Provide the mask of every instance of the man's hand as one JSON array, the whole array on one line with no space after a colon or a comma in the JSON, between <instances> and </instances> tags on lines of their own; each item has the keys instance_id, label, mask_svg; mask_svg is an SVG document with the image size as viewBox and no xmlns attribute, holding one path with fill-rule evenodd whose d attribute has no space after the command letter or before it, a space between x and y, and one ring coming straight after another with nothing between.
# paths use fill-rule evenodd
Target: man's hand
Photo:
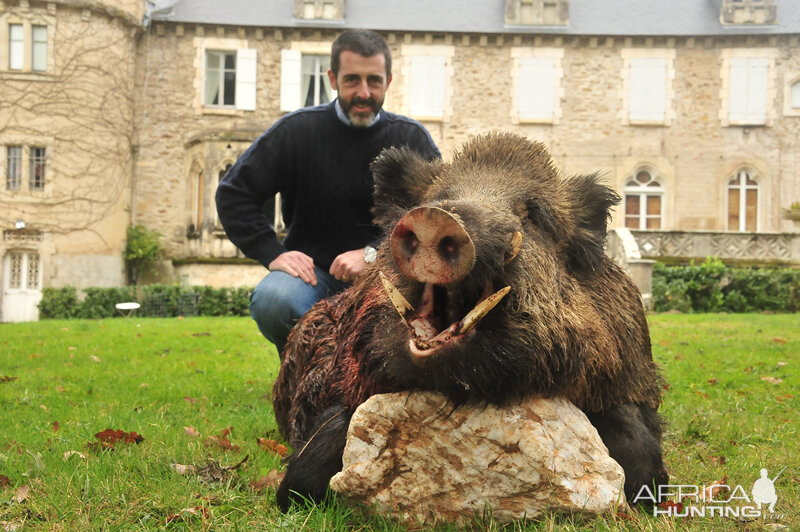
<instances>
[{"instance_id":1,"label":"man's hand","mask_svg":"<svg viewBox=\"0 0 800 532\"><path fill-rule=\"evenodd\" d=\"M334 260L329 271L338 281L351 282L363 273L366 267L364 260L364 249L362 248L343 253L337 256Z\"/></svg>"},{"instance_id":2,"label":"man's hand","mask_svg":"<svg viewBox=\"0 0 800 532\"><path fill-rule=\"evenodd\" d=\"M317 279L314 270L313 258L299 251L287 251L280 255L270 263L268 267L270 271L282 271L296 277L313 286L317 285Z\"/></svg>"}]
</instances>

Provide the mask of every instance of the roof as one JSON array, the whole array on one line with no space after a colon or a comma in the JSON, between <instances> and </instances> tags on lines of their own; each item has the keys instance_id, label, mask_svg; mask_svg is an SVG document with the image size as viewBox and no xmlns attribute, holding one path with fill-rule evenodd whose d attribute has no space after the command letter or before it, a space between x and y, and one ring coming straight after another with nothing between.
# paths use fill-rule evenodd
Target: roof
<instances>
[{"instance_id":1,"label":"roof","mask_svg":"<svg viewBox=\"0 0 800 532\"><path fill-rule=\"evenodd\" d=\"M773 25L723 25L720 21L720 0L569 0L569 24L565 26L509 26L505 24L505 0L345 0L345 21L311 21L293 18L294 0L149 0L148 8L153 20L188 23L280 28L362 28L380 31L441 32L501 34L515 33L614 36L705 36L743 34L763 35L800 34L800 2L796 0L776 0L778 23Z\"/></svg>"}]
</instances>

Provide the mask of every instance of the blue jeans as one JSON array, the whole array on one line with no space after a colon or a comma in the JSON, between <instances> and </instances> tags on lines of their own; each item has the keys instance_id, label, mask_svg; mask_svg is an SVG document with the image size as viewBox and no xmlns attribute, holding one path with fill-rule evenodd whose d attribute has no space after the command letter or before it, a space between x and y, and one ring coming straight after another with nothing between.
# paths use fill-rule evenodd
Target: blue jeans
<instances>
[{"instance_id":1,"label":"blue jeans","mask_svg":"<svg viewBox=\"0 0 800 532\"><path fill-rule=\"evenodd\" d=\"M351 284L337 280L326 271L315 266L317 285L313 286L296 277L282 271L273 271L266 275L251 294L250 311L262 335L275 345L281 358L289 331L296 323L316 302L339 292Z\"/></svg>"}]
</instances>

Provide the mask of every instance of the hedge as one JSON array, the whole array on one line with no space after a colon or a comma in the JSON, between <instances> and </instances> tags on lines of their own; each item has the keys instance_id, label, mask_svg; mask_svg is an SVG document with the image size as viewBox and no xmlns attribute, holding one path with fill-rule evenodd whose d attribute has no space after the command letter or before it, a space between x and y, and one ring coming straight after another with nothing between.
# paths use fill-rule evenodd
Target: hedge
<instances>
[{"instance_id":1,"label":"hedge","mask_svg":"<svg viewBox=\"0 0 800 532\"><path fill-rule=\"evenodd\" d=\"M40 319L88 318L93 319L119 317L124 315L115 308L116 303L136 301L142 306L136 312L136 316L155 317L198 316L249 316L249 295L252 288L215 288L206 286L186 287L175 285L156 285L135 286L83 289L82 298L75 287L69 286L61 288L44 288L42 300L39 304Z\"/></svg>"},{"instance_id":2,"label":"hedge","mask_svg":"<svg viewBox=\"0 0 800 532\"><path fill-rule=\"evenodd\" d=\"M701 265L677 266L666 266L656 262L653 274L653 298L654 310L658 312L677 310L684 312L754 312L758 311L797 312L800 308L800 269L736 268L727 267L719 258L708 258Z\"/></svg>"}]
</instances>

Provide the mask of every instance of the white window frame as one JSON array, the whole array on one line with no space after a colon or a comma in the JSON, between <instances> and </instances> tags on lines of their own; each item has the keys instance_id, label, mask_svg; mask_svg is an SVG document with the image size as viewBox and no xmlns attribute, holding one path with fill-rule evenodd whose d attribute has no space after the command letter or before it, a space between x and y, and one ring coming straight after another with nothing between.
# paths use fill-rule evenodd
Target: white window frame
<instances>
[{"instance_id":1,"label":"white window frame","mask_svg":"<svg viewBox=\"0 0 800 532\"><path fill-rule=\"evenodd\" d=\"M303 80L302 56L330 56L332 42L317 42L293 41L289 48L281 50L280 107L281 112L291 112L304 107L306 94L302 94ZM337 92L331 88L330 102L337 98ZM323 81L327 87L330 83L327 79L327 72L324 72Z\"/></svg>"},{"instance_id":2,"label":"white window frame","mask_svg":"<svg viewBox=\"0 0 800 532\"><path fill-rule=\"evenodd\" d=\"M558 48L545 48L511 47L511 56L512 95L511 118L513 124L530 123L558 124L563 113L561 103L564 97L564 90L562 86L563 70L562 62L565 50ZM539 98L531 94L539 92L543 96Z\"/></svg>"},{"instance_id":3,"label":"white window frame","mask_svg":"<svg viewBox=\"0 0 800 532\"><path fill-rule=\"evenodd\" d=\"M46 72L48 60L48 30L47 26L33 23L31 31L31 69L35 72Z\"/></svg>"},{"instance_id":4,"label":"white window frame","mask_svg":"<svg viewBox=\"0 0 800 532\"><path fill-rule=\"evenodd\" d=\"M761 228L761 181L754 170L749 167L739 167L732 176L725 180L725 210L726 230L736 232L748 232L746 225L747 221L746 210L747 190L756 190L756 214L755 219L756 225L755 232L759 232ZM738 227L734 228L730 227L730 207L729 192L731 188L735 188L739 190L739 214ZM747 185L747 177L755 182L755 185ZM731 183L735 180L739 181L736 185Z\"/></svg>"},{"instance_id":5,"label":"white window frame","mask_svg":"<svg viewBox=\"0 0 800 532\"><path fill-rule=\"evenodd\" d=\"M11 135L0 146L0 155L2 159L0 163L0 180L0 191L22 199L26 196L39 198L52 196L53 190L52 183L54 174L51 163L53 139L46 137L28 137ZM12 148L21 148L21 154L19 160L14 162L19 164L17 175L19 179L17 189L8 188L10 173L13 169L9 167L9 155ZM43 174L40 186L34 188L34 171L37 162L34 158L37 149L44 150L44 158L37 161L43 164Z\"/></svg>"},{"instance_id":6,"label":"white window frame","mask_svg":"<svg viewBox=\"0 0 800 532\"><path fill-rule=\"evenodd\" d=\"M672 103L674 96L673 82L675 75L675 50L663 48L623 48L620 53L623 60L621 98L622 102L620 119L624 125L642 125L669 126L674 118ZM648 85L655 86L655 90L648 90Z\"/></svg>"},{"instance_id":7,"label":"white window frame","mask_svg":"<svg viewBox=\"0 0 800 532\"><path fill-rule=\"evenodd\" d=\"M20 71L24 70L25 54L24 25L20 23L10 23L8 27L8 69L12 71Z\"/></svg>"},{"instance_id":8,"label":"white window frame","mask_svg":"<svg viewBox=\"0 0 800 532\"><path fill-rule=\"evenodd\" d=\"M774 118L773 104L776 95L775 62L778 50L771 48L722 49L720 101L720 119L723 126L771 126ZM743 89L740 84L747 82L747 87Z\"/></svg>"},{"instance_id":9,"label":"white window frame","mask_svg":"<svg viewBox=\"0 0 800 532\"><path fill-rule=\"evenodd\" d=\"M638 215L639 223L639 227L630 229L647 230L663 230L665 223L665 195L666 191L662 179L654 169L648 166L638 166L632 174L625 179L625 185L623 191L623 227L628 227L627 222L628 217L627 212L627 198L629 195L638 197L639 203L639 211ZM647 219L656 217L647 213L647 196L659 196L660 200L659 227L654 229L647 227ZM635 179L640 172L647 172L651 177L651 182L658 183L658 187L650 187L644 184L629 185L628 182Z\"/></svg>"},{"instance_id":10,"label":"white window frame","mask_svg":"<svg viewBox=\"0 0 800 532\"><path fill-rule=\"evenodd\" d=\"M24 146L20 145L6 145L4 157L5 165L5 191L10 192L18 192L22 190L24 151ZM17 153L18 149L18 156L12 161L11 157L13 152ZM12 176L14 179L12 182Z\"/></svg>"},{"instance_id":11,"label":"white window frame","mask_svg":"<svg viewBox=\"0 0 800 532\"><path fill-rule=\"evenodd\" d=\"M46 8L30 7L26 10L18 10L6 4L6 11L0 9L0 70L10 79L19 79L29 81L43 80L54 72L53 44L55 23L55 15L48 12ZM12 45L12 26L19 29L14 29L15 37ZM39 28L46 28L46 40L41 38L45 35ZM36 60L34 69L34 46L36 50ZM36 46L33 39L34 33L37 35Z\"/></svg>"},{"instance_id":12,"label":"white window frame","mask_svg":"<svg viewBox=\"0 0 800 532\"><path fill-rule=\"evenodd\" d=\"M784 87L784 108L783 110L784 116L789 116L796 117L800 116L800 72L796 72L785 77L786 81Z\"/></svg>"},{"instance_id":13,"label":"white window frame","mask_svg":"<svg viewBox=\"0 0 800 532\"><path fill-rule=\"evenodd\" d=\"M195 103L197 109L202 113L225 114L237 114L243 111L256 111L257 81L257 50L249 47L246 39L238 39L203 37L196 37L194 41L195 51L195 85L197 89ZM207 52L235 53L236 73L234 104L230 105L219 104L215 105L206 105L206 72L207 64L206 60ZM221 78L220 83L224 82Z\"/></svg>"},{"instance_id":14,"label":"white window frame","mask_svg":"<svg viewBox=\"0 0 800 532\"><path fill-rule=\"evenodd\" d=\"M404 110L407 115L421 121L445 121L452 116L452 95L453 59L455 52L454 46L446 45L405 45L401 47L402 62L403 68L402 72L405 100Z\"/></svg>"}]
</instances>

